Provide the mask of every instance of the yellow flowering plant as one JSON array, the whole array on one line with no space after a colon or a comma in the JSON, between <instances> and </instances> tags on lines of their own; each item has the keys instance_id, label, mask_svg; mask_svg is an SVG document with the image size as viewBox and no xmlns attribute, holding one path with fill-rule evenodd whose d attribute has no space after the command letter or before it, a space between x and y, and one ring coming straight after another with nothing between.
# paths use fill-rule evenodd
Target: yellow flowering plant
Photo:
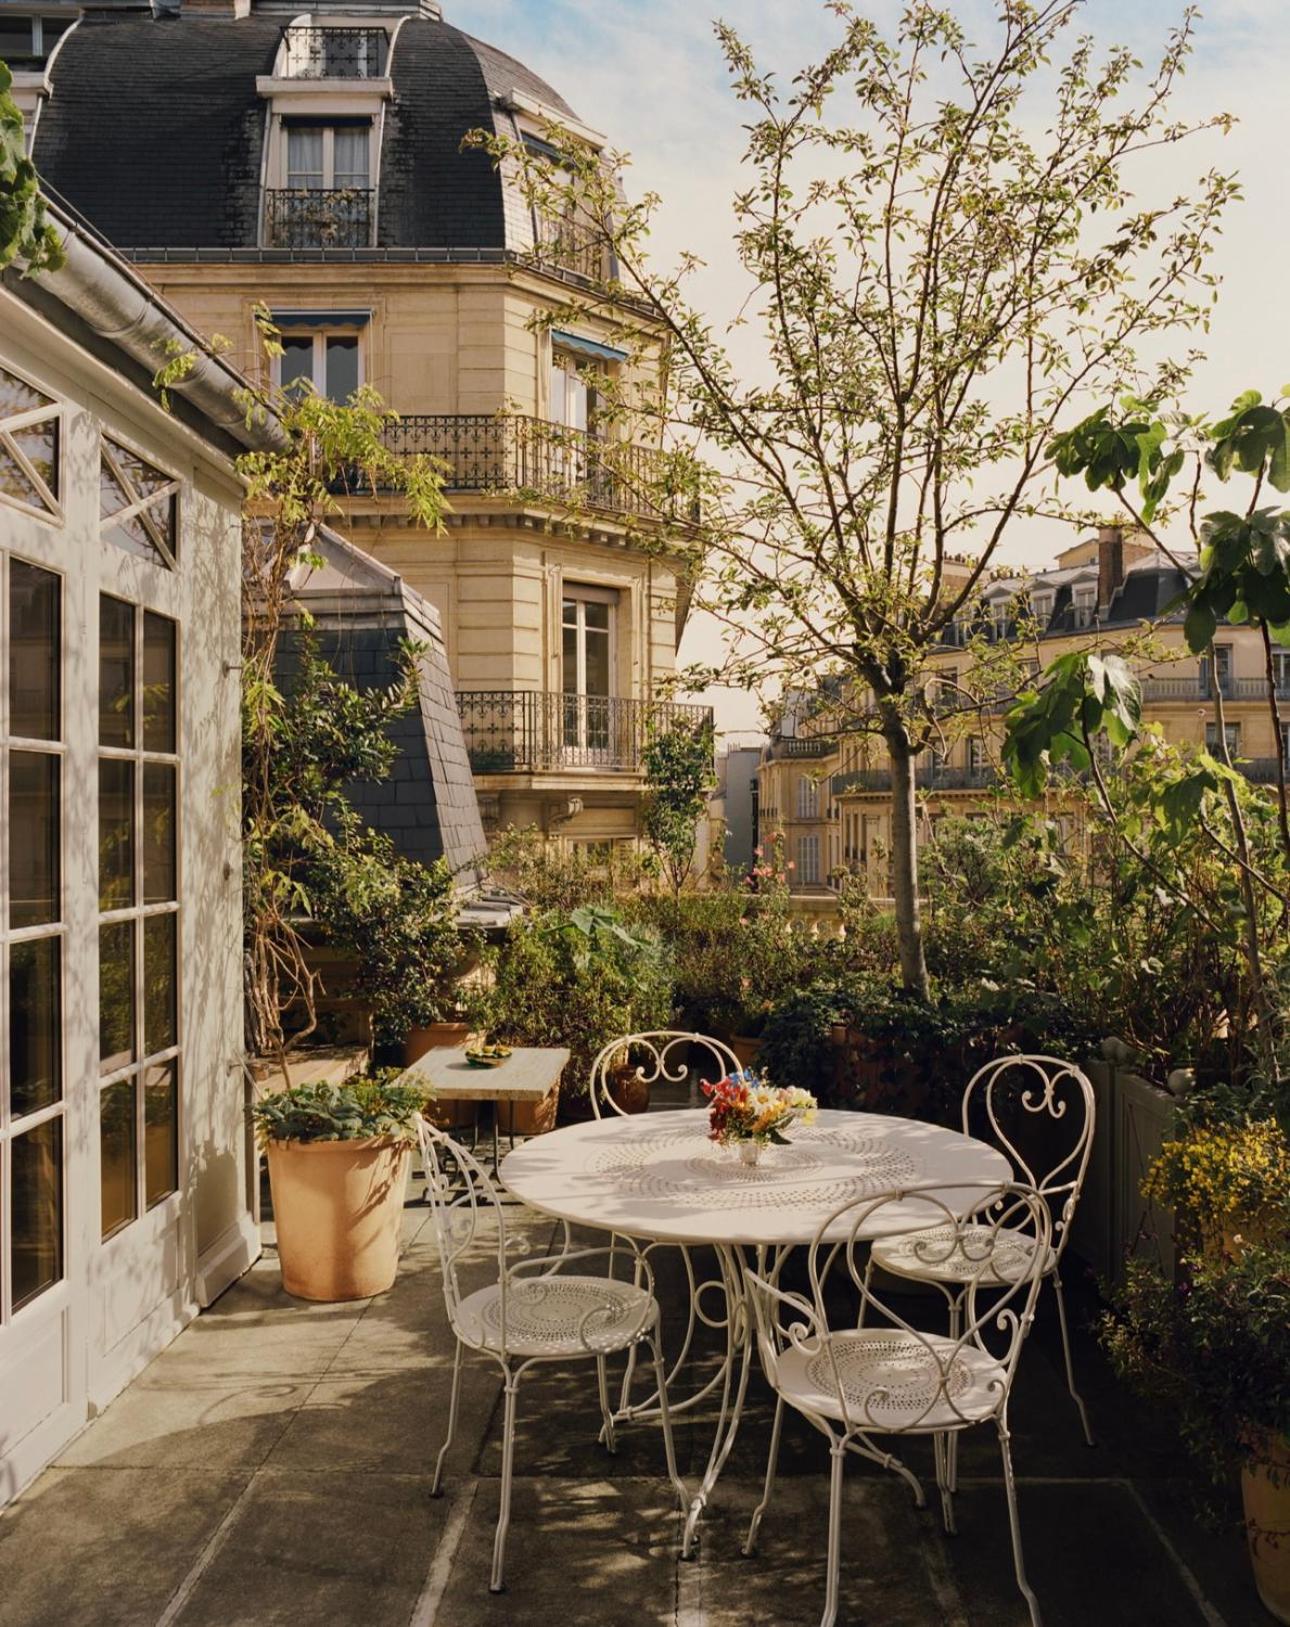
<instances>
[{"instance_id":1,"label":"yellow flowering plant","mask_svg":"<svg viewBox=\"0 0 1290 1627\"><path fill-rule=\"evenodd\" d=\"M1242 1228L1268 1239L1284 1236L1290 1224L1290 1142L1276 1119L1245 1119L1236 1122L1199 1125L1164 1145L1143 1183L1144 1196L1178 1212L1199 1230L1201 1238L1209 1244Z\"/></svg>"}]
</instances>

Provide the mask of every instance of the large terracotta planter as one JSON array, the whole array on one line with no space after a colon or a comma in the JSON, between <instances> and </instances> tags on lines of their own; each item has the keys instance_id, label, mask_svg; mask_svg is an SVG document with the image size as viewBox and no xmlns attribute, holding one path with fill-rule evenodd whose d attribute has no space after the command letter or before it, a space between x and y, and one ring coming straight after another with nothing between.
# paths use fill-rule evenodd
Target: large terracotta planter
<instances>
[{"instance_id":1,"label":"large terracotta planter","mask_svg":"<svg viewBox=\"0 0 1290 1627\"><path fill-rule=\"evenodd\" d=\"M397 1272L399 1236L410 1152L410 1144L383 1137L358 1141L268 1142L267 1153L283 1285L290 1295L312 1301L342 1301L370 1297L391 1287Z\"/></svg>"},{"instance_id":2,"label":"large terracotta planter","mask_svg":"<svg viewBox=\"0 0 1290 1627\"><path fill-rule=\"evenodd\" d=\"M523 1137L544 1134L555 1129L559 1103L559 1086L553 1088L540 1101L500 1102L496 1104L499 1134Z\"/></svg>"},{"instance_id":3,"label":"large terracotta planter","mask_svg":"<svg viewBox=\"0 0 1290 1627\"><path fill-rule=\"evenodd\" d=\"M1262 1603L1276 1621L1290 1625L1290 1441L1282 1438L1268 1443L1267 1462L1245 1467L1242 1472L1242 1491L1250 1554L1256 1587Z\"/></svg>"},{"instance_id":4,"label":"large terracotta planter","mask_svg":"<svg viewBox=\"0 0 1290 1627\"><path fill-rule=\"evenodd\" d=\"M727 1043L742 1068L752 1068L761 1049L761 1040L759 1036L733 1035Z\"/></svg>"}]
</instances>

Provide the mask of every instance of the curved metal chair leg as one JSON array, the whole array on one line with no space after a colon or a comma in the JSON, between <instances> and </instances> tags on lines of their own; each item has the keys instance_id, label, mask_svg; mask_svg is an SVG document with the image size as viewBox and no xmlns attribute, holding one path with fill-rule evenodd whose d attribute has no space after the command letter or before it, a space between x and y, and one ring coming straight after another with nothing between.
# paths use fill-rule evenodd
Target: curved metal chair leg
<instances>
[{"instance_id":1,"label":"curved metal chair leg","mask_svg":"<svg viewBox=\"0 0 1290 1627\"><path fill-rule=\"evenodd\" d=\"M1020 1591L1025 1599L1029 1610L1031 1627L1042 1627L1042 1620L1037 1599L1026 1578L1009 1437L1006 1418L1000 1418L997 1423L1002 1462L1016 1577Z\"/></svg>"},{"instance_id":2,"label":"curved metal chair leg","mask_svg":"<svg viewBox=\"0 0 1290 1627\"><path fill-rule=\"evenodd\" d=\"M1059 1321L1068 1391L1078 1410L1086 1444L1091 1448L1096 1444L1090 1427L1086 1406L1075 1385L1073 1365L1063 1291L1059 1271L1053 1270L1051 1280L1057 1303Z\"/></svg>"},{"instance_id":3,"label":"curved metal chair leg","mask_svg":"<svg viewBox=\"0 0 1290 1627\"><path fill-rule=\"evenodd\" d=\"M664 1360L660 1336L656 1331L650 1342L653 1356L655 1378L659 1392L659 1414L664 1443L665 1457L668 1475L678 1496L679 1506L683 1513L689 1509L689 1494L679 1474L676 1461L670 1411L666 1389Z\"/></svg>"},{"instance_id":4,"label":"curved metal chair leg","mask_svg":"<svg viewBox=\"0 0 1290 1627\"><path fill-rule=\"evenodd\" d=\"M843 1440L837 1440L831 1447L830 1497L826 1579L826 1595L824 1611L821 1620L821 1627L834 1627L837 1618L839 1587L841 1539L841 1506L846 1449Z\"/></svg>"},{"instance_id":5,"label":"curved metal chair leg","mask_svg":"<svg viewBox=\"0 0 1290 1627\"><path fill-rule=\"evenodd\" d=\"M601 1355L596 1358L599 1398L602 1417L602 1427L599 1438L610 1455L615 1455L617 1449L613 1414L609 1401L607 1363L605 1356Z\"/></svg>"},{"instance_id":6,"label":"curved metal chair leg","mask_svg":"<svg viewBox=\"0 0 1290 1627\"><path fill-rule=\"evenodd\" d=\"M755 1554L759 1527L770 1500L776 1477L781 1438L784 1404L782 1395L776 1394L776 1408L771 1435L767 1465L762 1496L752 1515L749 1528L742 1552L745 1557L751 1557Z\"/></svg>"},{"instance_id":7,"label":"curved metal chair leg","mask_svg":"<svg viewBox=\"0 0 1290 1627\"><path fill-rule=\"evenodd\" d=\"M447 1434L436 1460L430 1495L434 1497L442 1496L442 1476L445 1459L454 1439L457 1423L463 1356L463 1347L458 1339L455 1349L447 1428Z\"/></svg>"},{"instance_id":8,"label":"curved metal chair leg","mask_svg":"<svg viewBox=\"0 0 1290 1627\"><path fill-rule=\"evenodd\" d=\"M514 1444L518 1380L507 1373L506 1379L503 1430L503 1443L499 1514L494 1544L490 1591L497 1594L504 1590L503 1573L506 1538L509 1526L513 1468Z\"/></svg>"}]
</instances>

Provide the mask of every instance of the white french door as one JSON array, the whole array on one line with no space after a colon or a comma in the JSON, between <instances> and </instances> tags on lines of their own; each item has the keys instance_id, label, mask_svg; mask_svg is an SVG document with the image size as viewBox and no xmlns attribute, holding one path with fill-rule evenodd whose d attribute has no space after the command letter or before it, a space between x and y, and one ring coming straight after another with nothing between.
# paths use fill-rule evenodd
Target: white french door
<instances>
[{"instance_id":1,"label":"white french door","mask_svg":"<svg viewBox=\"0 0 1290 1627\"><path fill-rule=\"evenodd\" d=\"M562 600L561 628L562 640L563 742L566 758L595 764L605 762L613 756L615 725L613 690L614 652L614 617L617 595L611 590L566 585Z\"/></svg>"}]
</instances>

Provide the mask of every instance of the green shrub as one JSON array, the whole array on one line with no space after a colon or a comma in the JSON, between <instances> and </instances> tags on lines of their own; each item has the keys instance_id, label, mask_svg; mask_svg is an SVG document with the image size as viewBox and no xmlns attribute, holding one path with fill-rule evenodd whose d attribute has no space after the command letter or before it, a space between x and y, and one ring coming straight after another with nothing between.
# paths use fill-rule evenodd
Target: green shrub
<instances>
[{"instance_id":1,"label":"green shrub","mask_svg":"<svg viewBox=\"0 0 1290 1627\"><path fill-rule=\"evenodd\" d=\"M638 925L629 925L619 912L599 905L573 911L551 910L520 919L512 928L494 961L494 981L485 1005L491 1036L508 1044L569 1047L572 1061L562 1088L576 1093L587 1090L591 1062L607 1042L618 1035L668 1026L672 1017L672 987L669 966L658 935Z\"/></svg>"}]
</instances>

